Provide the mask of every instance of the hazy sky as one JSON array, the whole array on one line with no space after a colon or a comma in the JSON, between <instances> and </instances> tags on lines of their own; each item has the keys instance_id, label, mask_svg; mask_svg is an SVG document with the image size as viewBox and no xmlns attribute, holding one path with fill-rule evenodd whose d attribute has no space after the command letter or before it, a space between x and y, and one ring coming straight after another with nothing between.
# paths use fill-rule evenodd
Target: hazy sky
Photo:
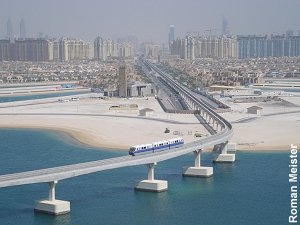
<instances>
[{"instance_id":1,"label":"hazy sky","mask_svg":"<svg viewBox=\"0 0 300 225\"><path fill-rule=\"evenodd\" d=\"M207 34L204 30L212 29L216 29L213 33L217 34L221 33L222 27L222 16L226 16L231 33L236 34L259 34L284 33L288 29L292 29L297 34L300 29L300 0L180 0L67 0L0 0L0 38L6 37L6 21L11 18L15 35L19 37L19 25L21 18L24 18L26 25L26 32L28 37L36 37L40 31L52 37L68 36L81 38L87 41L93 40L97 35L115 38L130 35L136 35L140 41L151 41L167 42L169 25L174 23L175 27L176 36L183 36L189 31L198 31L203 34Z\"/></svg>"}]
</instances>

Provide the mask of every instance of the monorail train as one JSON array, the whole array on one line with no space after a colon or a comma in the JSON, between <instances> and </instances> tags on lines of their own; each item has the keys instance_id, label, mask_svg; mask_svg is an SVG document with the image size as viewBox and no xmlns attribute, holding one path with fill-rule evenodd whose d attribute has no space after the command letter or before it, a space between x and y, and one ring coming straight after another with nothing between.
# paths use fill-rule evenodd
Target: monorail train
<instances>
[{"instance_id":1,"label":"monorail train","mask_svg":"<svg viewBox=\"0 0 300 225\"><path fill-rule=\"evenodd\" d=\"M166 141L154 142L155 143L141 145L133 146L129 149L129 155L131 155L133 156L138 153L142 153L151 152L160 151L173 148L178 147L184 144L184 140L181 138L174 138L176 139L171 139Z\"/></svg>"}]
</instances>

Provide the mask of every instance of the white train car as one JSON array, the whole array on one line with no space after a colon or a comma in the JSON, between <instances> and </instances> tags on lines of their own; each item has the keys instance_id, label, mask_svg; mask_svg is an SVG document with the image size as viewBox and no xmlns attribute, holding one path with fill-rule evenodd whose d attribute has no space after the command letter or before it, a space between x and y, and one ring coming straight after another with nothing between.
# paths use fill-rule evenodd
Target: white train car
<instances>
[{"instance_id":1,"label":"white train car","mask_svg":"<svg viewBox=\"0 0 300 225\"><path fill-rule=\"evenodd\" d=\"M149 144L140 145L132 146L129 150L129 155L131 155L133 156L140 153L144 153L151 152L160 151L164 150L178 147L184 144L184 140L181 138L176 138L172 139L163 141L156 142Z\"/></svg>"}]
</instances>

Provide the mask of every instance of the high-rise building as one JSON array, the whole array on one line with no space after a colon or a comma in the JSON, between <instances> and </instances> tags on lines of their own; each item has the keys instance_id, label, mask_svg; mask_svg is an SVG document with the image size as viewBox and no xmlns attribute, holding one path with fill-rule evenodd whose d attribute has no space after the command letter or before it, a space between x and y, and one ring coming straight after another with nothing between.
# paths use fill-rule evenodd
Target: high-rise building
<instances>
[{"instance_id":1,"label":"high-rise building","mask_svg":"<svg viewBox=\"0 0 300 225\"><path fill-rule=\"evenodd\" d=\"M124 66L120 66L119 69L119 97L127 97L127 82L126 67Z\"/></svg>"},{"instance_id":2,"label":"high-rise building","mask_svg":"<svg viewBox=\"0 0 300 225\"><path fill-rule=\"evenodd\" d=\"M175 26L174 25L170 25L169 32L169 46L175 39Z\"/></svg>"},{"instance_id":3,"label":"high-rise building","mask_svg":"<svg viewBox=\"0 0 300 225\"><path fill-rule=\"evenodd\" d=\"M49 61L49 47L48 40L44 39L36 39L29 38L25 39L16 39L12 46L11 57L16 61Z\"/></svg>"},{"instance_id":4,"label":"high-rise building","mask_svg":"<svg viewBox=\"0 0 300 225\"><path fill-rule=\"evenodd\" d=\"M146 56L145 57L149 58L158 59L158 57L162 55L162 49L161 45L154 43L149 42L151 43L149 43L145 42L147 43L142 43L141 46L142 53Z\"/></svg>"},{"instance_id":5,"label":"high-rise building","mask_svg":"<svg viewBox=\"0 0 300 225\"><path fill-rule=\"evenodd\" d=\"M83 41L77 39L73 39L63 38L58 41L44 38L20 38L13 41L9 40L0 40L0 61L55 61L84 60L89 58L89 44Z\"/></svg>"},{"instance_id":6,"label":"high-rise building","mask_svg":"<svg viewBox=\"0 0 300 225\"><path fill-rule=\"evenodd\" d=\"M98 36L98 38L97 36L94 42L94 59L98 60L102 60L105 61L106 59L106 51L103 38L102 38Z\"/></svg>"},{"instance_id":7,"label":"high-rise building","mask_svg":"<svg viewBox=\"0 0 300 225\"><path fill-rule=\"evenodd\" d=\"M59 42L59 55L60 61L79 60L89 59L89 44L81 40L77 39L65 38L61 38Z\"/></svg>"},{"instance_id":8,"label":"high-rise building","mask_svg":"<svg viewBox=\"0 0 300 225\"><path fill-rule=\"evenodd\" d=\"M183 59L188 59L192 60L196 58L236 58L236 37L229 37L223 36L209 36L205 37L197 36L194 37L188 36L184 39L176 39L171 45L171 55L177 55Z\"/></svg>"},{"instance_id":9,"label":"high-rise building","mask_svg":"<svg viewBox=\"0 0 300 225\"><path fill-rule=\"evenodd\" d=\"M267 35L263 36L249 35L247 36L238 36L238 58L242 59L245 58L260 58L267 57L270 52L268 49Z\"/></svg>"},{"instance_id":10,"label":"high-rise building","mask_svg":"<svg viewBox=\"0 0 300 225\"><path fill-rule=\"evenodd\" d=\"M0 61L7 61L11 60L10 53L10 41L8 40L0 40Z\"/></svg>"},{"instance_id":11,"label":"high-rise building","mask_svg":"<svg viewBox=\"0 0 300 225\"><path fill-rule=\"evenodd\" d=\"M119 58L123 58L132 57L133 55L133 48L131 43L118 43L118 56Z\"/></svg>"},{"instance_id":12,"label":"high-rise building","mask_svg":"<svg viewBox=\"0 0 300 225\"><path fill-rule=\"evenodd\" d=\"M222 21L222 34L226 36L230 35L229 26L228 28L228 23L227 19L223 16Z\"/></svg>"},{"instance_id":13,"label":"high-rise building","mask_svg":"<svg viewBox=\"0 0 300 225\"><path fill-rule=\"evenodd\" d=\"M22 39L26 38L26 33L25 22L23 18L22 18L20 22L20 38Z\"/></svg>"},{"instance_id":14,"label":"high-rise building","mask_svg":"<svg viewBox=\"0 0 300 225\"><path fill-rule=\"evenodd\" d=\"M119 39L119 42L115 42L115 41L110 39L106 39L106 40L100 37L97 37L94 41L94 59L98 60L102 60L104 61L108 58L122 58L133 57L133 44L129 42L121 42L121 39Z\"/></svg>"},{"instance_id":15,"label":"high-rise building","mask_svg":"<svg viewBox=\"0 0 300 225\"><path fill-rule=\"evenodd\" d=\"M136 52L138 49L138 38L134 35L128 35L121 38L118 38L117 42L120 44L124 43L128 43L132 45L130 46L132 46L134 51Z\"/></svg>"},{"instance_id":16,"label":"high-rise building","mask_svg":"<svg viewBox=\"0 0 300 225\"><path fill-rule=\"evenodd\" d=\"M12 22L10 18L9 18L7 22L7 38L11 40L13 40L14 39L13 28Z\"/></svg>"},{"instance_id":17,"label":"high-rise building","mask_svg":"<svg viewBox=\"0 0 300 225\"><path fill-rule=\"evenodd\" d=\"M194 53L194 38L189 36L187 36L186 39L187 50L186 57L191 60L193 60L195 58Z\"/></svg>"},{"instance_id":18,"label":"high-rise building","mask_svg":"<svg viewBox=\"0 0 300 225\"><path fill-rule=\"evenodd\" d=\"M291 32L286 35L272 35L268 37L267 35L263 36L252 35L244 36L238 36L237 40L238 44L238 59L249 58L253 58L276 57L281 57L285 56L289 57L300 56L300 36L294 36Z\"/></svg>"}]
</instances>

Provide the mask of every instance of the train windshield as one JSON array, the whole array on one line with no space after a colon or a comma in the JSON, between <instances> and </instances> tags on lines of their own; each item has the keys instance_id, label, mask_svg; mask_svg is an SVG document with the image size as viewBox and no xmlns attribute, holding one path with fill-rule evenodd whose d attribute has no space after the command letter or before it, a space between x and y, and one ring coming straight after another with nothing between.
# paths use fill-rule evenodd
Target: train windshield
<instances>
[{"instance_id":1,"label":"train windshield","mask_svg":"<svg viewBox=\"0 0 300 225\"><path fill-rule=\"evenodd\" d=\"M132 147L129 149L129 153L133 153L136 149L135 147Z\"/></svg>"}]
</instances>

